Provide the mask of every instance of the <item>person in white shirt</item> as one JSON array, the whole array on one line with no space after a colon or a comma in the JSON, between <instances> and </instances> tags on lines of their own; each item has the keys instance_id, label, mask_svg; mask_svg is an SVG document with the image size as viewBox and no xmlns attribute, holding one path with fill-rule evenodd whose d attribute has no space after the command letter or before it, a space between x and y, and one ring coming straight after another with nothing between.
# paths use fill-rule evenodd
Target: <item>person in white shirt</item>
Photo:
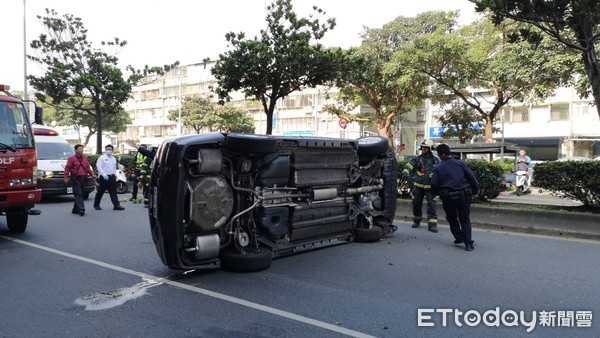
<instances>
[{"instance_id":1,"label":"person in white shirt","mask_svg":"<svg viewBox=\"0 0 600 338\"><path fill-rule=\"evenodd\" d=\"M116 175L117 163L116 158L112 156L113 146L109 144L105 146L105 154L99 157L96 164L99 178L99 185L95 196L94 205L94 209L101 210L100 203L105 191L108 190L113 207L113 210L124 210L125 208L121 206L117 196L117 188Z\"/></svg>"}]
</instances>

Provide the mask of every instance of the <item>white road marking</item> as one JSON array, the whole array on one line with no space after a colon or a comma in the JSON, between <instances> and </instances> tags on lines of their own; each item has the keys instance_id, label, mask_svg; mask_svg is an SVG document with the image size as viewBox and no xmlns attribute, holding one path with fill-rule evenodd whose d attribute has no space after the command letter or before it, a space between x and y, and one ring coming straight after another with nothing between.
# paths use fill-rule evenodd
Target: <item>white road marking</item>
<instances>
[{"instance_id":1,"label":"white road marking","mask_svg":"<svg viewBox=\"0 0 600 338\"><path fill-rule=\"evenodd\" d=\"M150 280L158 283L167 284L175 287L218 299L264 312L292 320L346 335L351 337L374 338L373 336L307 317L242 299L224 294L197 287L155 276L145 273L121 267L100 261L69 253L29 242L6 236L0 236L2 238L17 243L35 248L70 258L92 264L109 269Z\"/></svg>"}]
</instances>

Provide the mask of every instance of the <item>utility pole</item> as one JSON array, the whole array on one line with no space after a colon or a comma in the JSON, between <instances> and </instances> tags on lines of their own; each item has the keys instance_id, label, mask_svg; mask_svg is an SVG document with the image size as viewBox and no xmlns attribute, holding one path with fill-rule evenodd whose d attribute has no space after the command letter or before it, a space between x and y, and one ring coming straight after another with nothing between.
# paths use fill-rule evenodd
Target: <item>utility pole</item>
<instances>
[{"instance_id":1,"label":"utility pole","mask_svg":"<svg viewBox=\"0 0 600 338\"><path fill-rule=\"evenodd\" d=\"M24 95L23 99L26 100L28 99L27 80L27 57L26 52L27 48L26 29L26 0L23 0L23 48L24 70Z\"/></svg>"}]
</instances>

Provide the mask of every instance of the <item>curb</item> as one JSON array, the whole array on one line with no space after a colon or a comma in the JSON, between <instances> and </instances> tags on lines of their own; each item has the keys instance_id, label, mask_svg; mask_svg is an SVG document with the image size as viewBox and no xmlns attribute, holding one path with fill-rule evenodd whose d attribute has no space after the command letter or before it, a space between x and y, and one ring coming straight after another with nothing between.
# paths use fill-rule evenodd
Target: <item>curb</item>
<instances>
[{"instance_id":1,"label":"curb","mask_svg":"<svg viewBox=\"0 0 600 338\"><path fill-rule=\"evenodd\" d=\"M574 238L600 241L600 215L547 211L535 211L512 208L496 208L488 206L471 205L471 221L474 228L544 235L567 238ZM402 222L412 222L412 204L410 200L398 200L395 221ZM445 220L445 213L440 203L436 203L436 209L440 223L449 224ZM422 214L426 215L425 209Z\"/></svg>"}]
</instances>

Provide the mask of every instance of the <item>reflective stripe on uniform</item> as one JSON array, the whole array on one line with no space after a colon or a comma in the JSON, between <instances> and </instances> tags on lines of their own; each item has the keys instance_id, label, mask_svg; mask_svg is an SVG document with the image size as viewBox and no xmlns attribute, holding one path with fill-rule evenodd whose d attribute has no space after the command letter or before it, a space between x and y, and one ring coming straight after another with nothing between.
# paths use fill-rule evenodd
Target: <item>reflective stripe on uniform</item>
<instances>
[{"instance_id":1,"label":"reflective stripe on uniform","mask_svg":"<svg viewBox=\"0 0 600 338\"><path fill-rule=\"evenodd\" d=\"M425 189L431 189L431 185L428 185L417 183L415 181L414 186L417 187Z\"/></svg>"},{"instance_id":2,"label":"reflective stripe on uniform","mask_svg":"<svg viewBox=\"0 0 600 338\"><path fill-rule=\"evenodd\" d=\"M436 223L439 221L436 219L430 219L429 218L428 223Z\"/></svg>"}]
</instances>

